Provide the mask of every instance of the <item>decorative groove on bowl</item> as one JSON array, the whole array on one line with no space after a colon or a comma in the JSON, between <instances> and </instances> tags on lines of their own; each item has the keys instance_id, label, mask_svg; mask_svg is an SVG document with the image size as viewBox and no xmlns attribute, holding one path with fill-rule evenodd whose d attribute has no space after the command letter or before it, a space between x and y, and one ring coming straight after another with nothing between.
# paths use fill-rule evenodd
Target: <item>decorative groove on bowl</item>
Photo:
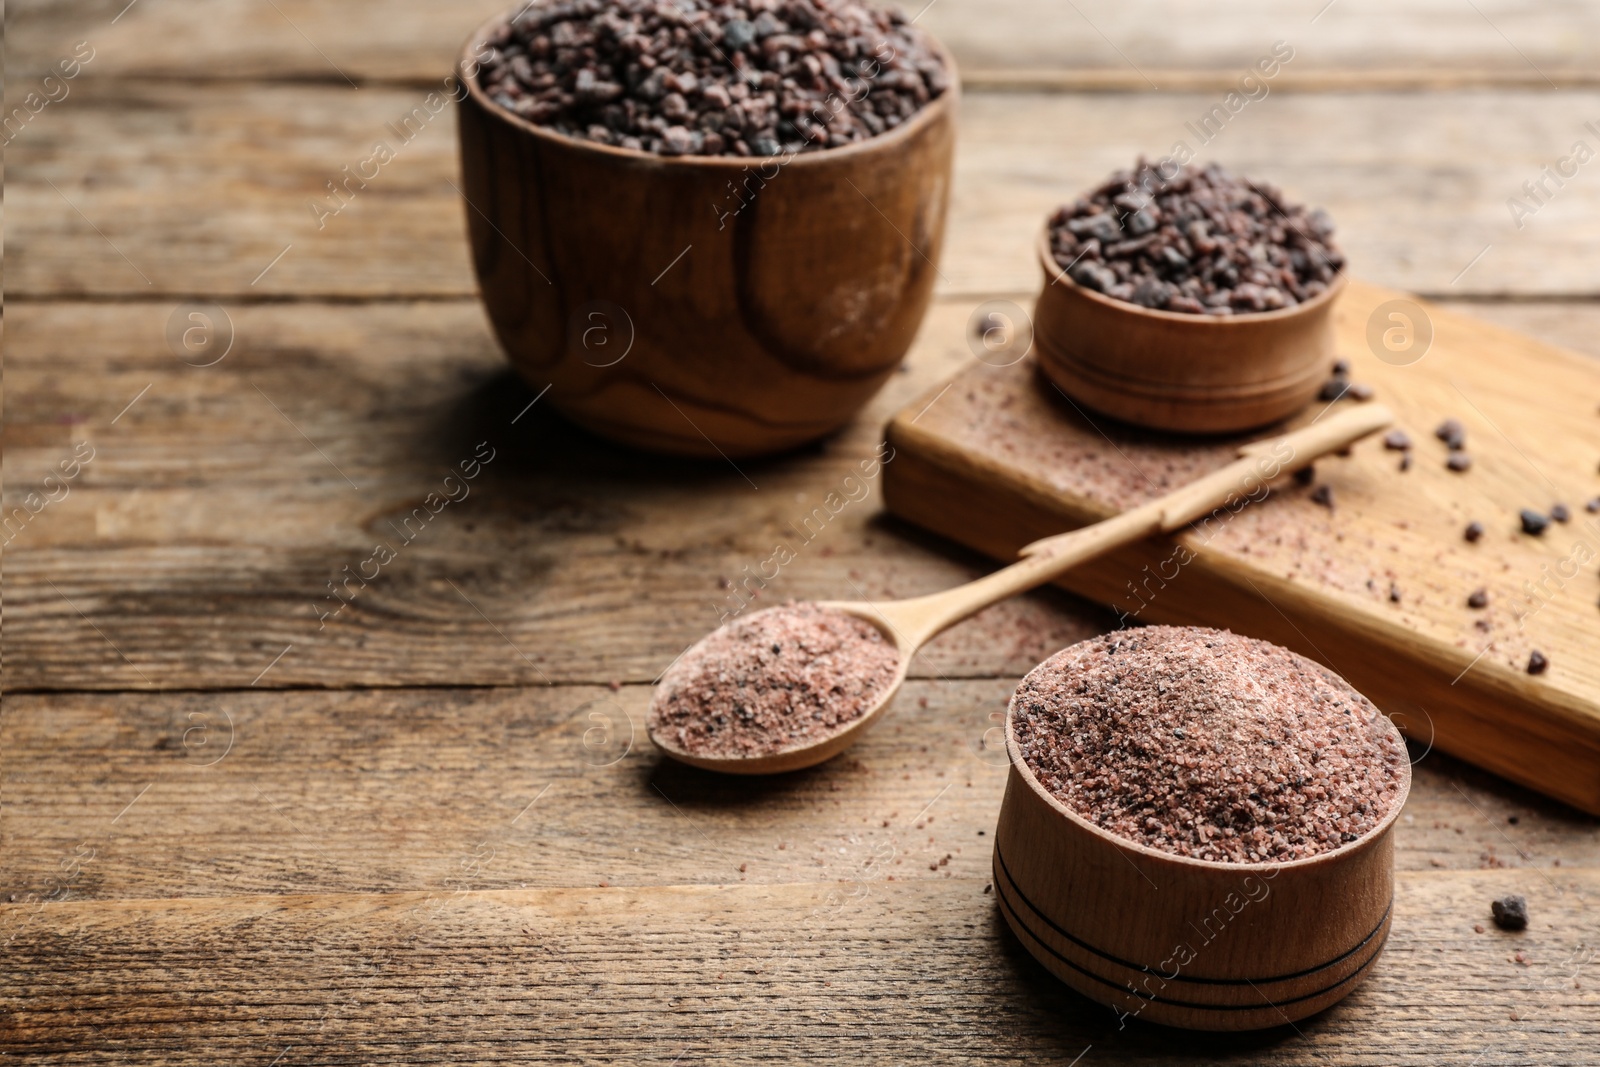
<instances>
[{"instance_id":1,"label":"decorative groove on bowl","mask_svg":"<svg viewBox=\"0 0 1600 1067\"><path fill-rule=\"evenodd\" d=\"M1224 978L1177 974L1167 975L1108 953L1069 931L1045 914L1015 883L997 847L993 871L998 903L1009 925L1037 957L1036 945L1071 972L1064 972L1049 960L1041 959L1042 964L1084 994L1103 1001L1106 997L1100 990L1082 988L1083 978L1115 991L1114 996L1129 996L1149 1021L1165 1021L1158 1014L1145 1015L1150 1007L1160 1006L1218 1012L1276 1011L1326 997L1330 1003L1348 992L1343 987L1360 977L1383 951L1391 926L1393 902L1392 896L1378 923L1360 942L1331 959L1301 971L1276 976ZM1163 989L1169 984L1184 983L1196 988L1182 997L1140 991L1138 984L1157 977ZM1324 971L1333 971L1316 987L1305 991L1306 980ZM1292 987L1274 998L1266 987L1291 983ZM1193 996L1205 997L1206 987L1221 988L1211 999L1188 999ZM1244 1000L1236 998L1248 988ZM1017 908L1018 900L1027 911Z\"/></svg>"}]
</instances>

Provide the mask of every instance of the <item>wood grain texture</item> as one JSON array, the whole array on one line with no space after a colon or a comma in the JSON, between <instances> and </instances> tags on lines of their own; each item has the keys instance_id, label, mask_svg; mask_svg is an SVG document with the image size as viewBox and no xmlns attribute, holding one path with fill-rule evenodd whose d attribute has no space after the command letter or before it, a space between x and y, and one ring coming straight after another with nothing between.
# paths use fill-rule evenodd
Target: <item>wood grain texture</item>
<instances>
[{"instance_id":1,"label":"wood grain texture","mask_svg":"<svg viewBox=\"0 0 1600 1067\"><path fill-rule=\"evenodd\" d=\"M900 5L954 51L969 80L1020 72L1036 79L1043 75L1099 75L1134 91L1171 86L1175 73L1226 89L1279 38L1293 44L1297 54L1280 77L1288 81L1326 73L1420 84L1466 76L1486 83L1523 83L1542 88L1593 79L1600 33L1593 6L1573 0L1531 7L1506 0L1463 5L1433 0L1344 0L1323 12L1323 3L1284 5L1263 0L1147 3L1132 7L1107 0L1082 0L1066 10L1048 0L940 0ZM21 75L40 71L78 40L91 39L99 49L90 77L320 80L339 85L380 80L424 81L443 77L469 30L509 5L501 0L477 0L447 7L416 0L358 0L332 9L300 0L213 0L202 7L143 3L113 23L126 0L31 1L12 5L7 28Z\"/></svg>"},{"instance_id":2,"label":"wood grain texture","mask_svg":"<svg viewBox=\"0 0 1600 1067\"><path fill-rule=\"evenodd\" d=\"M844 882L771 886L475 891L471 876L425 893L235 898L215 901L0 905L9 964L0 981L11 1051L59 1062L181 1063L260 1062L340 1063L413 1058L455 1062L685 1061L727 1063L788 1061L799 1051L816 1062L1068 1063L1085 1052L1101 1063L1224 1063L1420 1065L1472 1062L1575 1063L1600 1039L1592 932L1600 875L1565 871L1533 886L1508 883L1505 872L1408 874L1398 879L1394 934L1367 983L1322 1016L1246 1038L1205 1038L1137 1023L1120 1031L1114 1015L1070 993L1029 959L1003 931L984 879L886 883L875 865ZM1472 929L1509 884L1526 891L1534 924L1520 936Z\"/></svg>"},{"instance_id":3,"label":"wood grain texture","mask_svg":"<svg viewBox=\"0 0 1600 1067\"><path fill-rule=\"evenodd\" d=\"M451 103L432 116L424 105L432 88L218 85L199 93L181 84L85 82L60 105L45 109L9 147L8 296L36 299L70 296L150 298L205 294L225 301L306 294L329 298L472 296ZM1600 292L1600 269L1590 251L1600 237L1600 182L1574 178L1517 226L1506 201L1584 138L1600 149L1600 136L1584 130L1600 113L1597 92L1462 91L1433 93L1282 94L1248 105L1205 147L1186 127L1218 102L1212 94L972 93L963 98L950 217L937 291L973 295L1033 291L1040 280L1031 248L1042 220L1056 207L1140 155L1163 156L1181 139L1199 155L1282 185L1294 197L1327 208L1357 274L1383 285L1442 295L1572 296ZM327 186L370 158L381 140L395 155L366 186L337 199Z\"/></svg>"},{"instance_id":4,"label":"wood grain texture","mask_svg":"<svg viewBox=\"0 0 1600 1067\"><path fill-rule=\"evenodd\" d=\"M769 598L891 597L932 591L978 576L993 565L882 518L877 486L820 527L812 513L877 446L883 421L934 383L975 361L965 336L978 301L937 301L902 376L898 376L849 429L820 449L746 468L759 492L727 466L642 459L551 421L537 406L515 427L509 423L533 395L511 381L476 304L464 302L236 307L230 313L237 346L214 368L187 367L166 348L167 305L16 304L9 311L5 515L85 439L98 450L67 496L6 535L7 685L17 688L179 688L249 685L288 644L296 645L257 685L534 684L544 681L649 681L730 608L753 575L777 543L820 530L764 594ZM913 665L913 676L1020 675L1057 648L1110 625L1110 617L1033 596L999 606L939 638ZM338 609L326 585L373 556L374 539L401 540L394 530L481 439L510 432L508 451L488 467L470 498L442 510L373 584L321 630L319 612ZM1484 305L1484 314L1592 347L1600 335L1600 306L1589 304ZM534 593L509 596L508 581Z\"/></svg>"},{"instance_id":5,"label":"wood grain texture","mask_svg":"<svg viewBox=\"0 0 1600 1067\"><path fill-rule=\"evenodd\" d=\"M701 773L662 758L644 735L648 686L531 689L190 694L7 699L5 791L8 801L0 897L43 898L81 843L96 853L62 892L70 899L217 896L241 893L425 889L459 876L466 863L485 888L814 881L848 876L867 857L892 849L887 871L902 879L982 876L1006 759L997 721L1012 681L910 682L896 710L845 757L806 774L748 781ZM98 784L64 789L93 763L103 768Z\"/></svg>"},{"instance_id":6,"label":"wood grain texture","mask_svg":"<svg viewBox=\"0 0 1600 1067\"><path fill-rule=\"evenodd\" d=\"M1395 95L1330 94L1270 96L1256 113L1247 108L1205 146L1187 127L1216 102L1204 96L969 93L964 102L947 263L947 290L966 292L1035 291L1041 279L1030 249L1047 214L1142 154L1160 159L1180 140L1204 159L1278 184L1294 199L1324 207L1337 224L1336 240L1347 254L1354 274L1382 285L1447 296L1517 294L1578 295L1600 290L1600 273L1579 246L1589 248L1600 211L1600 183L1571 183L1517 229L1505 202L1546 163L1567 152L1600 107L1600 95L1589 93L1462 92ZM1592 148L1600 148L1600 136L1588 134Z\"/></svg>"},{"instance_id":7,"label":"wood grain texture","mask_svg":"<svg viewBox=\"0 0 1600 1067\"><path fill-rule=\"evenodd\" d=\"M473 869L476 887L771 883L851 878L864 858L892 848L895 879L985 878L1005 777L1003 713L1017 677L965 680L912 680L883 719L845 756L806 772L769 780L738 780L695 772L663 759L644 737L645 685L487 689L8 695L0 742L7 756L0 770L0 901L218 897L242 894L427 890ZM1394 833L1400 870L1500 870L1514 887L1572 868L1600 868L1600 822L1421 746L1415 746L1414 788Z\"/></svg>"},{"instance_id":8,"label":"wood grain texture","mask_svg":"<svg viewBox=\"0 0 1600 1067\"><path fill-rule=\"evenodd\" d=\"M1600 358L1600 339L1591 323L1597 320L1596 312L1600 312L1600 301L1464 301L1436 300L1435 304L1448 310L1479 319L1591 357Z\"/></svg>"},{"instance_id":9,"label":"wood grain texture","mask_svg":"<svg viewBox=\"0 0 1600 1067\"><path fill-rule=\"evenodd\" d=\"M819 447L765 462L673 461L606 444L553 418L542 402L514 422L534 396L505 369L474 303L234 307L235 348L216 366L195 369L174 358L163 337L171 308L163 305L24 305L11 309L5 516L84 440L97 450L63 498L6 535L7 683L14 688L211 688L308 685L497 684L654 679L683 649L752 599L877 598L942 589L986 572L990 565L884 523L875 478L861 479L860 462L877 454L886 417L971 356L962 333L973 307L950 302L931 315L910 364L848 429ZM1081 607L1057 613L1049 596L1008 602L940 639L912 665L915 676L1020 674L1051 651L1108 625L1106 615ZM454 492L443 481L487 439L497 451L461 500L429 511L428 494ZM765 583L759 573L781 541L797 558ZM378 568L378 542L397 554Z\"/></svg>"},{"instance_id":10,"label":"wood grain texture","mask_svg":"<svg viewBox=\"0 0 1600 1067\"><path fill-rule=\"evenodd\" d=\"M1600 640L1599 592L1590 562L1600 550L1600 523L1579 508L1572 522L1537 540L1520 532L1517 509L1590 498L1600 435L1592 400L1600 381L1592 363L1480 322L1417 309L1433 330L1432 347L1420 361L1401 367L1381 361L1367 345L1368 321L1394 294L1353 283L1338 311L1339 349L1357 379L1371 382L1415 441L1415 464L1408 474L1378 441L1357 446L1353 459L1321 464L1318 479L1333 492L1333 508L1318 507L1303 486L1196 528L1176 545L1153 542L1086 566L1061 581L1140 620L1227 625L1323 660L1401 721L1406 730L1593 812L1600 812L1600 671L1591 651ZM911 460L886 475L886 501L897 513L1001 558L1077 513L1087 522L1140 502L1232 457L1230 442L1166 442L1084 418L1066 398L1041 391L1030 364L979 368L959 377L949 400L917 419L922 402L914 402L890 425L889 440ZM1445 416L1458 416L1468 427L1474 466L1466 476L1444 470L1445 447L1429 432ZM1532 678L1524 670L1535 649L1566 667ZM1481 545L1466 545L1460 532L1469 520L1481 520L1488 530ZM1465 596L1479 587L1491 591L1487 610L1470 611ZM958 494L982 503L953 510L940 503Z\"/></svg>"},{"instance_id":11,"label":"wood grain texture","mask_svg":"<svg viewBox=\"0 0 1600 1067\"><path fill-rule=\"evenodd\" d=\"M1432 0L1386 4L1375 0L1346 0L1325 9L1323 2L1287 5L1258 0L1232 4L1215 0L1196 3L1118 4L1110 0L1091 0L1063 9L1047 0L940 0L918 21L953 46L964 67L980 73L1068 74L1085 70L1120 75L1125 86L1140 91L1171 88L1175 76L1209 74L1219 88L1235 88L1243 74L1282 40L1295 52L1273 84L1313 84L1325 74L1375 80L1402 74L1414 83L1470 72L1479 78L1530 79L1547 89L1564 77L1580 79L1594 56L1593 9L1575 2L1534 11L1511 4L1479 4L1466 10Z\"/></svg>"}]
</instances>

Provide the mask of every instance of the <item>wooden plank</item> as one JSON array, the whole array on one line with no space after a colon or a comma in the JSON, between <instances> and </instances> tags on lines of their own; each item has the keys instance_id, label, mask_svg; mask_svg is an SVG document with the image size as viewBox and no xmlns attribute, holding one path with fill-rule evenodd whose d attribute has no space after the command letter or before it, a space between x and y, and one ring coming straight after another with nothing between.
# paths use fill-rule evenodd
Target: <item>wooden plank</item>
<instances>
[{"instance_id":1,"label":"wooden plank","mask_svg":"<svg viewBox=\"0 0 1600 1067\"><path fill-rule=\"evenodd\" d=\"M1426 1065L1453 1063L1571 1064L1600 1042L1593 934L1600 871L1564 871L1536 881L1506 871L1406 873L1397 878L1394 932L1367 980L1338 1006L1294 1027L1223 1040L1136 1023L1120 1030L1115 1015L1064 990L1005 933L983 878L885 883L880 860L845 882L787 886L474 891L471 876L424 893L237 898L215 901L0 906L0 935L9 941L0 1004L8 1013L8 1050L64 1063L359 1062L409 1060L437 1062L788 1062L799 1050L813 1062L1067 1063L1086 1052L1098 1063L1142 1063L1160 1055L1207 1063ZM1533 922L1521 935L1473 928L1487 917L1489 900L1511 888L1528 896Z\"/></svg>"},{"instance_id":2,"label":"wooden plank","mask_svg":"<svg viewBox=\"0 0 1600 1067\"><path fill-rule=\"evenodd\" d=\"M1295 69L1285 67L1269 86L1270 93L1407 93L1495 88L1546 92L1600 87L1600 73L1593 69L1472 67L1408 67L1357 69L1324 69L1308 64ZM970 91L1030 91L1125 93L1156 92L1156 78L1161 93L1212 93L1219 99L1241 87L1249 62L1233 69L1210 69L1086 68L1029 67L1017 68L964 67L961 72L963 88ZM1261 95L1254 83L1245 83L1248 90Z\"/></svg>"},{"instance_id":3,"label":"wooden plank","mask_svg":"<svg viewBox=\"0 0 1600 1067\"><path fill-rule=\"evenodd\" d=\"M1020 71L1034 75L1111 76L1134 90L1171 86L1175 71L1226 88L1279 39L1292 43L1296 56L1281 76L1287 81L1330 70L1407 76L1413 82L1470 72L1485 82L1591 79L1600 60L1600 22L1592 6L1571 0L1533 7L1500 0L1464 5L1417 0L1394 3L1364 0L1286 5L1260 0L1153 3L1132 7L1107 0L1083 0L1066 10L1045 0L922 0L900 6L949 47L968 78ZM7 26L18 73L41 71L79 39L91 40L98 50L88 76L175 78L288 78L332 81L423 80L443 77L466 35L480 22L511 6L500 0L441 6L413 0L360 0L333 8L288 0L212 0L203 19L169 5L141 5L114 21L125 4L110 0L16 4Z\"/></svg>"},{"instance_id":4,"label":"wooden plank","mask_svg":"<svg viewBox=\"0 0 1600 1067\"><path fill-rule=\"evenodd\" d=\"M1336 312L1340 354L1351 362L1356 379L1371 382L1416 443L1416 465L1406 474L1379 440L1363 442L1349 460L1322 461L1317 477L1335 493L1333 509L1318 507L1306 488L1285 487L1272 501L1183 536L1181 545L1150 541L1074 571L1061 583L1143 621L1215 624L1277 641L1327 662L1413 732L1460 756L1600 814L1600 666L1591 653L1600 641L1599 587L1589 563L1600 551L1600 522L1580 505L1595 494L1600 435L1593 399L1600 390L1600 369L1583 359L1504 330L1433 309L1432 346L1420 361L1396 367L1367 347L1368 322L1395 293L1353 283ZM1087 418L1038 386L1031 364L976 368L960 375L945 401L923 414L915 401L890 424L889 439L908 460L886 474L886 502L897 514L1001 558L1067 521L1092 521L1158 494L1231 457L1234 441L1175 443ZM1466 424L1475 465L1466 477L1447 471L1431 429L1447 415ZM1517 510L1570 503L1574 519L1541 539L1520 532ZM1524 670L1536 648L1555 665L1535 679ZM1470 519L1487 526L1482 544L1468 545L1460 533ZM1465 597L1478 587L1490 590L1487 610L1469 611Z\"/></svg>"},{"instance_id":5,"label":"wooden plank","mask_svg":"<svg viewBox=\"0 0 1600 1067\"><path fill-rule=\"evenodd\" d=\"M1479 4L1465 11L1442 3L1362 0L1284 5L1264 0L1187 2L1129 5L1107 0L1087 0L1065 9L1046 0L949 1L939 0L918 22L951 43L964 70L1071 75L1082 69L1119 74L1136 91L1173 88L1174 74L1214 72L1229 76L1218 88L1230 88L1280 40L1293 48L1293 58L1283 67L1280 84L1312 83L1329 71L1381 77L1403 70L1419 85L1429 76L1470 71L1495 79L1535 75L1543 88L1594 66L1594 11L1577 4L1554 6L1539 13L1511 4Z\"/></svg>"},{"instance_id":6,"label":"wooden plank","mask_svg":"<svg viewBox=\"0 0 1600 1067\"><path fill-rule=\"evenodd\" d=\"M467 261L452 114L443 109L406 142L392 130L427 98L425 88L218 84L203 91L174 84L86 82L56 110L45 110L10 147L9 297L83 296L159 299L203 293L225 301L302 294L342 298L471 296L474 288ZM1187 127L1216 103L1215 94L971 93L964 98L950 223L939 286L944 293L981 294L1034 290L1042 279L1031 254L1037 229L1055 207L1142 153L1165 155L1180 139L1199 155L1282 184L1292 195L1325 206L1340 225L1339 236L1360 274L1382 284L1445 296L1600 294L1600 266L1589 252L1600 239L1600 185L1582 168L1529 217L1514 219L1507 202L1582 139L1600 149L1600 137L1583 126L1600 115L1600 92L1277 94L1248 107L1204 147ZM332 217L319 217L312 204L333 205L326 184L371 156L379 140L396 155Z\"/></svg>"},{"instance_id":7,"label":"wooden plank","mask_svg":"<svg viewBox=\"0 0 1600 1067\"><path fill-rule=\"evenodd\" d=\"M1469 316L1530 336L1584 355L1600 358L1600 334L1596 334L1596 325L1600 323L1600 304L1581 302L1516 301L1512 302L1476 302L1441 300L1436 304L1450 311Z\"/></svg>"},{"instance_id":8,"label":"wooden plank","mask_svg":"<svg viewBox=\"0 0 1600 1067\"><path fill-rule=\"evenodd\" d=\"M43 111L9 147L12 181L33 172L29 193L18 193L11 291L23 294L120 295L143 300L179 294L254 299L300 293L342 297L471 296L475 291L468 260L464 213L460 195L453 112L428 113L425 89L233 86L200 90L180 84L84 83L57 112ZM382 168L372 161L379 141L395 154ZM330 191L329 183L349 183L345 200ZM349 176L364 164L371 181ZM98 177L115 169L117 181Z\"/></svg>"},{"instance_id":9,"label":"wooden plank","mask_svg":"<svg viewBox=\"0 0 1600 1067\"><path fill-rule=\"evenodd\" d=\"M982 573L989 563L882 517L875 485L804 546L792 531L878 442L884 420L924 390L974 360L965 338L976 301L936 302L908 366L848 430L823 448L749 467L759 492L728 467L645 458L572 431L537 407L513 427L509 423L534 394L509 380L474 302L233 307L234 349L213 368L193 368L174 359L163 338L171 311L166 305L13 304L9 318L4 514L14 519L17 504L84 440L98 450L65 497L4 537L10 688L196 688L249 686L286 646L296 646L257 681L260 686L648 681L738 601L720 580L746 582L781 537L796 543L798 559L769 584L768 599L904 594L931 591ZM1110 624L1108 617L1045 595L1002 604L940 638L913 667L922 677L1019 676L1051 651ZM386 537L491 431L510 443L469 499L449 507L325 628L318 612L335 608L325 584L371 557L375 537ZM1488 305L1485 310L1600 349L1600 306L1590 304ZM329 460L363 488L354 491Z\"/></svg>"},{"instance_id":10,"label":"wooden plank","mask_svg":"<svg viewBox=\"0 0 1600 1067\"><path fill-rule=\"evenodd\" d=\"M935 313L910 365L845 432L822 445L779 460L731 465L655 458L599 442L552 417L543 401L515 421L536 395L510 377L472 302L368 305L252 305L231 310L235 347L215 367L191 368L166 349L169 305L12 305L8 354L13 403L7 425L5 515L17 523L16 509L82 441L96 450L67 494L12 531L5 571L9 687L176 688L649 681L727 612L753 601L923 592L970 579L989 565L883 524L874 480L845 482L878 447L884 419L918 392L971 358L962 333L972 308L951 303ZM915 667L924 676L1022 673L1050 651L1108 625L1105 614L1047 595L1004 604L941 639ZM429 515L428 493L454 493L442 480L487 439L497 451L461 500ZM797 558L763 587L760 570L781 540ZM833 491L856 496L834 513L814 513ZM379 567L379 541L396 554Z\"/></svg>"},{"instance_id":11,"label":"wooden plank","mask_svg":"<svg viewBox=\"0 0 1600 1067\"><path fill-rule=\"evenodd\" d=\"M0 837L7 858L0 898L41 899L81 844L95 853L61 894L74 899L425 889L460 877L462 855L475 856L477 884L485 888L813 881L850 877L867 856L892 848L888 871L900 879L984 876L1005 769L1004 739L990 732L1015 679L910 683L897 713L846 756L809 773L755 781L705 774L661 759L644 734L648 686L259 693L10 697L4 726L6 818ZM1557 831L1535 847L1546 865L1553 846L1570 866L1588 846Z\"/></svg>"},{"instance_id":12,"label":"wooden plank","mask_svg":"<svg viewBox=\"0 0 1600 1067\"><path fill-rule=\"evenodd\" d=\"M988 679L911 681L886 719L845 755L811 771L766 781L701 774L661 759L643 734L647 686L477 689L8 696L0 734L5 819L0 820L0 901L186 898L278 893L422 890L452 883L471 864L476 889L804 882L854 878L866 856L894 852L885 869L898 880L986 877L1006 767L1001 716L1017 676ZM1395 832L1397 866L1406 870L1524 868L1513 877L1531 881L1571 868L1600 868L1597 821L1418 746L1412 794Z\"/></svg>"},{"instance_id":13,"label":"wooden plank","mask_svg":"<svg viewBox=\"0 0 1600 1067\"><path fill-rule=\"evenodd\" d=\"M1215 101L1195 96L972 94L964 100L950 235L942 267L950 291L1036 291L1043 278L1031 251L1044 220L1054 208L1138 156L1162 157L1180 140L1205 160L1275 182L1297 199L1324 206L1338 225L1337 237L1358 274L1380 285L1448 296L1507 294L1572 295L1600 291L1600 270L1578 250L1600 239L1600 183L1569 184L1517 230L1505 202L1544 165L1586 135L1592 148L1600 148L1600 137L1582 128L1600 109L1600 94L1539 94L1506 92L1492 96L1477 93L1288 95L1267 98L1259 112L1245 111L1204 147L1187 127ZM1466 145L1491 143L1495 150L1471 155Z\"/></svg>"},{"instance_id":14,"label":"wooden plank","mask_svg":"<svg viewBox=\"0 0 1600 1067\"><path fill-rule=\"evenodd\" d=\"M927 592L982 573L990 563L883 517L874 485L806 546L791 532L876 444L889 414L974 359L965 338L976 300L936 303L908 366L848 430L823 448L749 467L759 492L728 467L648 458L596 442L535 408L517 425L508 424L534 394L508 379L476 305L468 302L233 307L235 347L216 367L194 368L175 360L163 339L171 308L161 305L13 304L9 316L4 515L14 518L17 504L86 439L98 450L64 498L4 537L10 688L200 688L250 685L287 645L294 645L258 685L538 684L544 676L560 681L648 681L736 601L720 579L743 582L770 555L775 537L796 542L799 559L768 586L767 600L832 596ZM1048 652L1111 624L1108 617L1045 595L1001 605L941 637L913 667L922 676L1021 675ZM371 557L374 537L387 536L490 431L510 442L471 498L448 508L324 629L328 582ZM1488 305L1484 310L1600 349L1600 307L1592 304ZM328 460L363 487L353 491ZM488 623L448 582L492 617Z\"/></svg>"}]
</instances>

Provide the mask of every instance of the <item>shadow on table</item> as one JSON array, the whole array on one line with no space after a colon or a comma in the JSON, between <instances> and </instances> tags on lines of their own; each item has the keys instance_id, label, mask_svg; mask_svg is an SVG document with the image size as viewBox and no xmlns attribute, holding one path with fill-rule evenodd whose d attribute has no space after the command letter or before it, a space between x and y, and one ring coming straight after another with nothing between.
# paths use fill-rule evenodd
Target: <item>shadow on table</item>
<instances>
[{"instance_id":1,"label":"shadow on table","mask_svg":"<svg viewBox=\"0 0 1600 1067\"><path fill-rule=\"evenodd\" d=\"M1116 1012L1090 1000L1061 982L1030 955L1003 919L989 894L984 925L965 933L975 956L970 969L974 980L998 984L968 1006L984 1002L992 1007L963 1020L963 1009L951 1008L950 1024L974 1028L971 1038L999 1038L1008 1052L1034 1062L1070 1065L1091 1048L1083 1063L1194 1063L1259 1062L1271 1060L1279 1046L1313 1035L1340 1007L1291 1026L1234 1034L1176 1030L1135 1019L1122 1022ZM736 779L661 760L642 774L639 783L658 803L669 804L693 823L703 814L783 802L787 796L813 794L831 764L783 775ZM891 899L899 887L915 891L917 879L891 883L870 877L874 898ZM977 884L969 879L964 883L970 893ZM950 934L959 938L963 932L952 926Z\"/></svg>"},{"instance_id":2,"label":"shadow on table","mask_svg":"<svg viewBox=\"0 0 1600 1067\"><path fill-rule=\"evenodd\" d=\"M804 797L810 803L826 780L851 767L852 758L848 750L817 766L780 774L739 776L717 773L689 766L662 755L641 776L640 787L659 802L663 797L691 814L698 809L721 812L760 807L791 797Z\"/></svg>"},{"instance_id":3,"label":"shadow on table","mask_svg":"<svg viewBox=\"0 0 1600 1067\"><path fill-rule=\"evenodd\" d=\"M867 523L870 529L909 543L932 554L946 558L970 570L970 581L1015 562L997 560L949 538L914 524L888 511L880 511ZM1082 620L1085 626L1084 638L1117 629L1119 625L1115 613L1108 608L1053 584L1046 584L1028 594L1042 599Z\"/></svg>"},{"instance_id":4,"label":"shadow on table","mask_svg":"<svg viewBox=\"0 0 1600 1067\"><path fill-rule=\"evenodd\" d=\"M989 932L1001 966L1015 976L1015 990L1006 997L1015 1011L1013 1026L1030 1055L1068 1064L1092 1046L1084 1061L1128 1063L1152 1062L1189 1064L1271 1060L1276 1047L1296 1040L1318 1027L1328 1012L1293 1025L1236 1033L1177 1030L1131 1018L1123 1026L1116 1012L1072 990L1039 964L1016 937L996 908L989 915Z\"/></svg>"},{"instance_id":5,"label":"shadow on table","mask_svg":"<svg viewBox=\"0 0 1600 1067\"><path fill-rule=\"evenodd\" d=\"M783 453L755 459L698 458L670 456L611 442L566 420L515 372L506 369L480 382L441 415L440 422L422 439L440 462L453 463L456 457L471 455L479 442L487 440L497 449L496 475L502 477L554 475L600 477L615 481L656 484L667 481L685 485L714 484L750 479L759 485L761 473L798 457L821 454L827 438Z\"/></svg>"}]
</instances>

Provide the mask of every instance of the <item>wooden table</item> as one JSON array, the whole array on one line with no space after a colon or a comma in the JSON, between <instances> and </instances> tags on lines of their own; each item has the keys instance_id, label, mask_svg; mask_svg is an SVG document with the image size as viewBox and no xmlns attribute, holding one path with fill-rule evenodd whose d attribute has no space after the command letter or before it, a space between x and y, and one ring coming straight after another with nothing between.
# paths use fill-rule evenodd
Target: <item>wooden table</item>
<instances>
[{"instance_id":1,"label":"wooden table","mask_svg":"<svg viewBox=\"0 0 1600 1067\"><path fill-rule=\"evenodd\" d=\"M1112 625L1099 608L1049 592L991 609L936 641L919 659L894 715L843 759L778 781L721 781L661 761L641 732L650 681L715 621L727 589L875 447L887 415L973 358L964 339L972 309L991 296L1025 301L1036 284L1029 239L1049 207L1141 151L1160 155L1282 39L1295 58L1203 151L1330 209L1358 272L1600 356L1600 161L1589 162L1515 224L1507 201L1583 140L1600 147L1600 16L1592 5L1346 1L1289 5L936 0L921 17L959 56L968 88L941 293L904 371L845 433L794 456L731 467L642 456L570 430L506 371L476 302L465 250L450 111L415 118L463 36L498 3L71 0L12 6L8 108L31 89L54 99L10 124L4 711L0 731L0 1055L60 1062L170 1063L954 1061L1569 1064L1600 1058L1600 838L1595 821L1435 753L1422 754L1399 833L1396 935L1369 981L1336 1009L1295 1028L1223 1040L1129 1026L1060 987L1003 930L988 886L989 846L1005 770L993 733L1015 679L1050 651ZM982 573L985 561L883 517L875 496L849 505L765 592L768 599L925 592ZM330 217L326 186L383 140L397 157ZM491 454L466 496L402 527L454 465ZM1533 927L1513 936L1489 924L1488 901L1510 891L1529 897ZM77 57L76 78L44 83L52 63Z\"/></svg>"}]
</instances>

